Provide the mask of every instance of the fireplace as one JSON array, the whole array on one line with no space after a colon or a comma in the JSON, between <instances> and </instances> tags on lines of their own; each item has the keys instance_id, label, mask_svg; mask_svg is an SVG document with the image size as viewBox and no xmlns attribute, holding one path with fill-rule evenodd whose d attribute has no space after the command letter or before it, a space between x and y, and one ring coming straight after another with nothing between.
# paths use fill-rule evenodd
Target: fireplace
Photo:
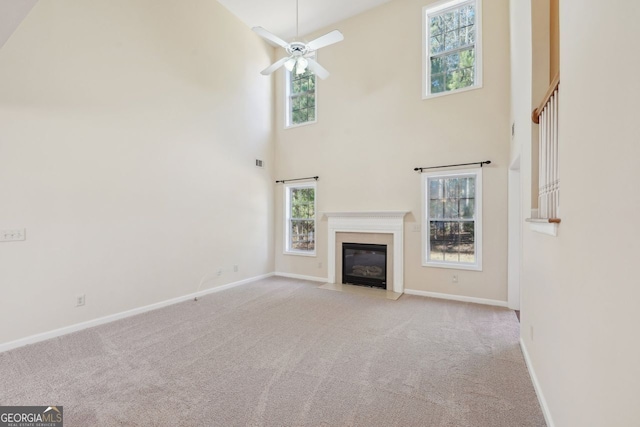
<instances>
[{"instance_id":1,"label":"fireplace","mask_svg":"<svg viewBox=\"0 0 640 427\"><path fill-rule=\"evenodd\" d=\"M342 283L349 284L377 287L386 289L386 282L387 246L376 244L342 243Z\"/></svg>"},{"instance_id":2,"label":"fireplace","mask_svg":"<svg viewBox=\"0 0 640 427\"><path fill-rule=\"evenodd\" d=\"M328 247L327 266L329 283L336 283L337 279L336 269L343 270L337 266L338 260L343 260L340 253L341 245L337 245L336 239L338 234L343 233L373 234L377 233L388 234L392 235L392 244L388 247L389 263L388 270L390 291L402 294L404 290L404 259L403 255L404 227L404 216L410 211L354 211L352 212L322 212L328 219Z\"/></svg>"}]
</instances>

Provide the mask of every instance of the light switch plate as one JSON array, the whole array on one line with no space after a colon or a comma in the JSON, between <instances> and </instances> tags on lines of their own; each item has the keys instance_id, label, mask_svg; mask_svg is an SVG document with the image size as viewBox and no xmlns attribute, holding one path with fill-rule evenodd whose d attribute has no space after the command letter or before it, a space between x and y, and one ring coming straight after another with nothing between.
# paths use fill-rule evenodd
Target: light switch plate
<instances>
[{"instance_id":1,"label":"light switch plate","mask_svg":"<svg viewBox=\"0 0 640 427\"><path fill-rule=\"evenodd\" d=\"M0 230L0 242L5 242L22 241L26 240L26 229L15 229L11 230Z\"/></svg>"}]
</instances>

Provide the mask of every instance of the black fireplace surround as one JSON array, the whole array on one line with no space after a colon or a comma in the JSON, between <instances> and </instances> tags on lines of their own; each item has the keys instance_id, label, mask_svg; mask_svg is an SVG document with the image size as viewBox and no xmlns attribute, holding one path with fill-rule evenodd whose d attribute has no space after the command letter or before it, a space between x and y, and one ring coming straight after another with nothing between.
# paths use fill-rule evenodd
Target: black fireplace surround
<instances>
[{"instance_id":1,"label":"black fireplace surround","mask_svg":"<svg viewBox=\"0 0 640 427\"><path fill-rule=\"evenodd\" d=\"M342 243L342 283L375 287L386 289L386 277L387 249L387 245L372 244Z\"/></svg>"}]
</instances>

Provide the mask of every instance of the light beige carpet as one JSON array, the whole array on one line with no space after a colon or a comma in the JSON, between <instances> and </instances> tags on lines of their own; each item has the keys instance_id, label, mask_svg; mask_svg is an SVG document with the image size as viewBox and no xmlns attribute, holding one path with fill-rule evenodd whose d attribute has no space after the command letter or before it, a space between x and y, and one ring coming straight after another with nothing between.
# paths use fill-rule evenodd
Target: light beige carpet
<instances>
[{"instance_id":1,"label":"light beige carpet","mask_svg":"<svg viewBox=\"0 0 640 427\"><path fill-rule=\"evenodd\" d=\"M518 343L518 324L513 311L472 304L443 301L405 295L393 301L318 289L318 284L290 279L272 278L123 320L0 354L0 405L64 405L65 426L243 426L247 425L290 426L541 426L545 425Z\"/></svg>"},{"instance_id":2,"label":"light beige carpet","mask_svg":"<svg viewBox=\"0 0 640 427\"><path fill-rule=\"evenodd\" d=\"M382 298L392 300L397 300L403 295L390 290L368 287L370 286L363 286L335 283L327 283L318 287L321 289L348 293L376 298Z\"/></svg>"}]
</instances>

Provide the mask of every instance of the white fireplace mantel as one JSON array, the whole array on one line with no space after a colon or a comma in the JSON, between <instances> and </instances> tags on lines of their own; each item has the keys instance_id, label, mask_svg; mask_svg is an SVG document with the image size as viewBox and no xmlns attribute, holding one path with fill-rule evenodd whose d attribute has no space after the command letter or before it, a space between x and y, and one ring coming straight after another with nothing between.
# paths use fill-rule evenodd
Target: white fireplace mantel
<instances>
[{"instance_id":1,"label":"white fireplace mantel","mask_svg":"<svg viewBox=\"0 0 640 427\"><path fill-rule=\"evenodd\" d=\"M328 279L331 284L336 282L336 233L341 232L370 233L388 233L393 235L393 292L402 293L404 289L403 270L404 263L403 254L404 216L410 211L351 211L349 212L322 212L328 219Z\"/></svg>"}]
</instances>

